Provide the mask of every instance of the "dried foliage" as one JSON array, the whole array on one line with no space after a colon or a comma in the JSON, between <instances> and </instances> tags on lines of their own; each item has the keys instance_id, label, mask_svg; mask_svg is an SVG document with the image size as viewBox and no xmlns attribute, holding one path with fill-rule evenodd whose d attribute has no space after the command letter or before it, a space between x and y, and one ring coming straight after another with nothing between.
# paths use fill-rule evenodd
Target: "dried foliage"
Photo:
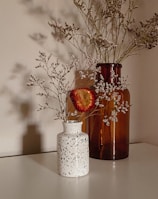
<instances>
[{"instance_id":1,"label":"dried foliage","mask_svg":"<svg viewBox=\"0 0 158 199\"><path fill-rule=\"evenodd\" d=\"M94 109L89 113L88 117L94 115L99 114L97 113L101 114L101 113L97 111L101 108L103 113L106 115L103 115L103 122L108 126L109 126L111 121L114 122L118 122L118 114L121 113L125 114L129 111L130 105L128 101L123 100L121 95L120 92L126 90L128 86L127 81L124 77L118 77L118 75L116 75L113 69L114 66L112 66L112 70L109 72L111 73L110 76L113 81L109 82L105 82L104 78L101 73L100 68L100 67L95 71L95 75L90 77L94 80L95 83L94 86L93 85L97 98L96 96L95 105L95 109ZM108 105L104 102L110 102L114 105L111 108L111 110L108 114L106 110ZM85 73L83 76L81 72L81 77L85 78ZM99 75L99 80L98 82L98 78L95 77ZM115 82L116 78L117 80L117 85ZM87 76L88 77L89 77L88 73Z\"/></svg>"},{"instance_id":2,"label":"dried foliage","mask_svg":"<svg viewBox=\"0 0 158 199\"><path fill-rule=\"evenodd\" d=\"M53 18L49 24L52 28L52 33L53 37L62 42L68 41L71 45L77 49L86 57L93 57L100 62L113 63L119 63L128 57L136 53L140 50L145 49L150 49L158 45L158 14L154 14L152 18L143 22L137 22L134 17L134 13L138 7L137 6L135 0L73 0L73 4L75 5L79 12L82 18L83 26L73 23L74 24L69 24L66 22L61 23L57 20Z\"/></svg>"},{"instance_id":3,"label":"dried foliage","mask_svg":"<svg viewBox=\"0 0 158 199\"><path fill-rule=\"evenodd\" d=\"M38 110L50 109L54 111L56 116L55 119L59 119L64 121L68 120L71 115L78 120L82 120L84 115L84 118L86 118L99 113L97 111L101 108L107 108L102 104L103 100L112 101L114 102L114 106L112 111L109 115L105 115L103 120L108 126L111 120L117 122L117 116L120 111L125 114L128 110L129 106L128 102L120 100L122 99L118 91L127 89L127 85L126 80L122 78L118 78L117 77L112 69L111 74L112 78L117 78L118 79L117 85L113 82L109 83L105 82L103 77L100 72L99 68L92 73L86 73L81 70L79 71L81 79L88 78L94 82L94 90L96 94L95 99L95 107L87 112L86 114L82 114L82 112L75 110L72 112L67 109L67 97L69 97L69 93L75 86L74 82L76 79L75 73L78 69L79 65L78 59L71 57L69 64L65 64L61 63L58 59L54 60L52 55L45 55L47 53L39 52L39 56L36 60L38 64L35 68L39 71L34 75L30 75L29 81L27 85L32 87L36 87L40 90L36 94L44 99L44 103L39 104ZM99 82L96 77L99 73L100 78Z\"/></svg>"},{"instance_id":4,"label":"dried foliage","mask_svg":"<svg viewBox=\"0 0 158 199\"><path fill-rule=\"evenodd\" d=\"M69 113L67 113L66 100L68 92L68 91L72 89L73 82L74 80L72 77L73 74L76 69L77 65L76 61L77 60L72 57L69 64L66 64L60 63L58 59L56 61L52 60L53 56L51 55L46 55L45 53L41 52L40 52L37 60L38 64L36 67L36 69L40 70L39 75L37 72L36 75L31 75L29 81L27 85L30 86L37 87L41 90L36 94L43 98L45 102L39 105L39 109L38 110L50 109L56 112L56 119L60 119L66 121ZM71 78L70 77L71 74Z\"/></svg>"},{"instance_id":5,"label":"dried foliage","mask_svg":"<svg viewBox=\"0 0 158 199\"><path fill-rule=\"evenodd\" d=\"M126 114L129 110L129 105L127 101L122 101L118 91L127 89L127 85L126 80L120 78L117 84L111 83L106 83L100 73L100 81L96 80L96 76L99 72L95 67L97 63L120 63L126 59L129 56L136 54L139 50L148 49L152 49L158 45L158 14L156 13L149 19L143 22L137 22L134 17L135 12L138 7L137 6L135 0L72 0L74 5L79 11L83 24L79 24L64 22L62 23L58 20L52 17L49 24L52 29L52 36L58 41L63 43L68 42L81 53L78 53L78 58L74 57L70 57L69 64L61 64L58 59L57 62L52 61L50 56L48 56L44 53L40 53L39 57L37 60L39 64L36 68L44 71L48 81L43 80L42 78L31 75L28 85L31 86L38 86L42 91L37 94L45 98L45 102L44 105L40 105L39 110L48 109L53 109L56 113L56 119L60 119L66 121L70 115L80 118L81 114L76 111L73 113L68 113L66 103L68 94L72 87L74 78L69 78L72 71L74 72L81 69L93 69L94 73L89 74L81 70L80 73L81 79L87 77L95 82L94 87L97 97L95 103L96 107L85 116L90 116L97 113L97 108L105 108L101 101L105 100L114 102L113 110L111 111L110 115L105 115L103 121L109 126L111 121L116 122L118 113ZM43 42L46 38L41 34L35 35L31 37L39 42ZM84 57L82 64L80 64L79 59L80 55ZM112 77L117 78L113 72Z\"/></svg>"}]
</instances>

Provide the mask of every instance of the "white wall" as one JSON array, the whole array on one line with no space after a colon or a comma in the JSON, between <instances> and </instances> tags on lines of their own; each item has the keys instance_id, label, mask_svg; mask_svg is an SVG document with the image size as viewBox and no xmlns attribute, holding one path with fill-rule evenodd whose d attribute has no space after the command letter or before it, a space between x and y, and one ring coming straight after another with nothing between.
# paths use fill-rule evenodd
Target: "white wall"
<instances>
[{"instance_id":1,"label":"white wall","mask_svg":"<svg viewBox=\"0 0 158 199\"><path fill-rule=\"evenodd\" d=\"M54 40L42 47L30 39L28 35L35 32L39 32L44 33L50 36L50 30L47 24L49 18L38 15L31 14L29 7L29 4L24 4L22 0L0 0L0 25L1 29L0 38L0 65L1 69L0 78L0 156L34 152L47 151L56 149L56 134L62 131L62 125L60 121L54 121L51 117L53 113L49 112L40 113L35 111L37 99L36 98L33 91L29 89L26 85L28 75L36 64L35 59L37 56L39 50L46 50L58 49L59 45ZM158 113L157 97L158 99L157 87L158 79L156 75L158 71L157 66L158 56L157 58L158 48L134 58L131 58L123 64L123 74L128 74L130 84L131 100L132 105L131 112L130 139L132 142L141 140L140 139L158 144L158 136L157 132L158 124L157 119ZM45 8L49 7L53 9L56 14L63 9L68 9L72 2L69 0L65 6L65 0L34 0L34 5L41 4L44 2ZM158 4L157 0L153 0L152 6L147 0L142 0L141 16L145 17L154 12Z\"/></svg>"},{"instance_id":2,"label":"white wall","mask_svg":"<svg viewBox=\"0 0 158 199\"><path fill-rule=\"evenodd\" d=\"M158 145L158 47L151 50L145 52L140 56L139 63L141 65L140 78L140 83L141 87L140 94L141 92L140 99L141 103L140 104L140 114L141 112L140 119L140 129L141 140L147 142L152 143ZM141 17L143 18L147 18L152 16L152 14L158 12L158 1L154 0L150 1L144 0L142 3Z\"/></svg>"},{"instance_id":3,"label":"white wall","mask_svg":"<svg viewBox=\"0 0 158 199\"><path fill-rule=\"evenodd\" d=\"M20 0L0 0L0 25L1 29L0 38L0 65L1 69L0 78L0 156L33 152L52 150L56 149L56 134L62 131L62 126L59 121L54 121L52 118L52 113L47 112L45 113L40 113L34 110L37 108L34 105L35 100L31 90L26 86L28 74L36 64L35 60L37 57L39 50L44 50L29 38L29 34L36 32L48 33L49 29L47 23L48 19L41 19L36 16L30 14L27 6ZM18 68L19 64L23 66L19 67Z\"/></svg>"}]
</instances>

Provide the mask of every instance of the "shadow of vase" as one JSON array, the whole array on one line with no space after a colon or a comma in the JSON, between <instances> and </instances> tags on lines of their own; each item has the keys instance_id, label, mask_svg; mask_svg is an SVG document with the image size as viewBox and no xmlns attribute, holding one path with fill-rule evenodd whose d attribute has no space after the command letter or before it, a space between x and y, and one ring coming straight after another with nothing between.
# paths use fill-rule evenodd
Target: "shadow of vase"
<instances>
[{"instance_id":1,"label":"shadow of vase","mask_svg":"<svg viewBox=\"0 0 158 199\"><path fill-rule=\"evenodd\" d=\"M30 154L41 153L42 151L42 136L38 126L39 125L33 122L32 111L32 107L30 102L26 101L20 103L20 110L19 110L21 117L21 119L26 121L26 129L23 135L22 140L22 154L27 155L25 154Z\"/></svg>"},{"instance_id":2,"label":"shadow of vase","mask_svg":"<svg viewBox=\"0 0 158 199\"><path fill-rule=\"evenodd\" d=\"M29 124L27 127L26 132L24 134L22 144L22 153L26 155L27 154L41 153L42 151L42 139L40 131L39 132L38 128L36 124Z\"/></svg>"}]
</instances>

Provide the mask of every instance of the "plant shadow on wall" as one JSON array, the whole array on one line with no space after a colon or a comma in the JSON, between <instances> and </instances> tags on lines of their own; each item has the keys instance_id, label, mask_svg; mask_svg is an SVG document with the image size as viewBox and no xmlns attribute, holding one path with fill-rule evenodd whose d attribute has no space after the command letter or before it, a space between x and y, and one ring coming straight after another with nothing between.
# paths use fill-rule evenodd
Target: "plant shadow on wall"
<instances>
[{"instance_id":1,"label":"plant shadow on wall","mask_svg":"<svg viewBox=\"0 0 158 199\"><path fill-rule=\"evenodd\" d=\"M14 67L8 80L6 85L3 86L1 90L1 95L7 98L10 101L7 101L9 107L9 113L7 114L15 116L16 114L17 125L21 125L24 130L21 135L22 135L22 139L21 154L27 154L40 153L42 150L42 135L36 122L34 122L33 114L32 102L30 97L31 95L30 90L28 90L26 85L26 81L28 77L28 70L24 65L17 63Z\"/></svg>"},{"instance_id":2,"label":"plant shadow on wall","mask_svg":"<svg viewBox=\"0 0 158 199\"><path fill-rule=\"evenodd\" d=\"M60 17L64 19L67 19L70 23L74 21L79 25L77 26L82 26L79 15L78 14L74 8L73 1L69 0L63 8L62 2L55 2L46 0L42 1L26 0L21 0L20 2L25 6L28 14L29 15L37 21L37 23L42 25L45 29L45 32L43 29L39 32L35 31L29 34L29 37L35 42L42 47L44 52L52 53L54 55L64 62L64 61L68 62L69 58L69 56L73 54L74 55L78 56L78 49L76 49L67 42L59 42L60 34L53 35L52 30L51 32L52 29L49 23L52 20L59 19L60 22Z\"/></svg>"}]
</instances>

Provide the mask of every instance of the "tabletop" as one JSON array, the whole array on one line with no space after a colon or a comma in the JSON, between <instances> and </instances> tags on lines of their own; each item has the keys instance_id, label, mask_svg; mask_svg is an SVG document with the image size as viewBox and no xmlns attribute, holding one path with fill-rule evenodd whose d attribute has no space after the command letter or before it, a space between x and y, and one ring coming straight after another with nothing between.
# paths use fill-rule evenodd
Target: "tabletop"
<instances>
[{"instance_id":1,"label":"tabletop","mask_svg":"<svg viewBox=\"0 0 158 199\"><path fill-rule=\"evenodd\" d=\"M130 144L130 150L129 157L125 159L113 161L109 160L99 160L90 158L90 169L89 174L83 177L74 178L70 178L59 176L57 172L57 165L56 167L57 156L56 152L43 153L39 154L0 158L0 199L117 199L158 199L158 146L142 143L137 144Z\"/></svg>"}]
</instances>

